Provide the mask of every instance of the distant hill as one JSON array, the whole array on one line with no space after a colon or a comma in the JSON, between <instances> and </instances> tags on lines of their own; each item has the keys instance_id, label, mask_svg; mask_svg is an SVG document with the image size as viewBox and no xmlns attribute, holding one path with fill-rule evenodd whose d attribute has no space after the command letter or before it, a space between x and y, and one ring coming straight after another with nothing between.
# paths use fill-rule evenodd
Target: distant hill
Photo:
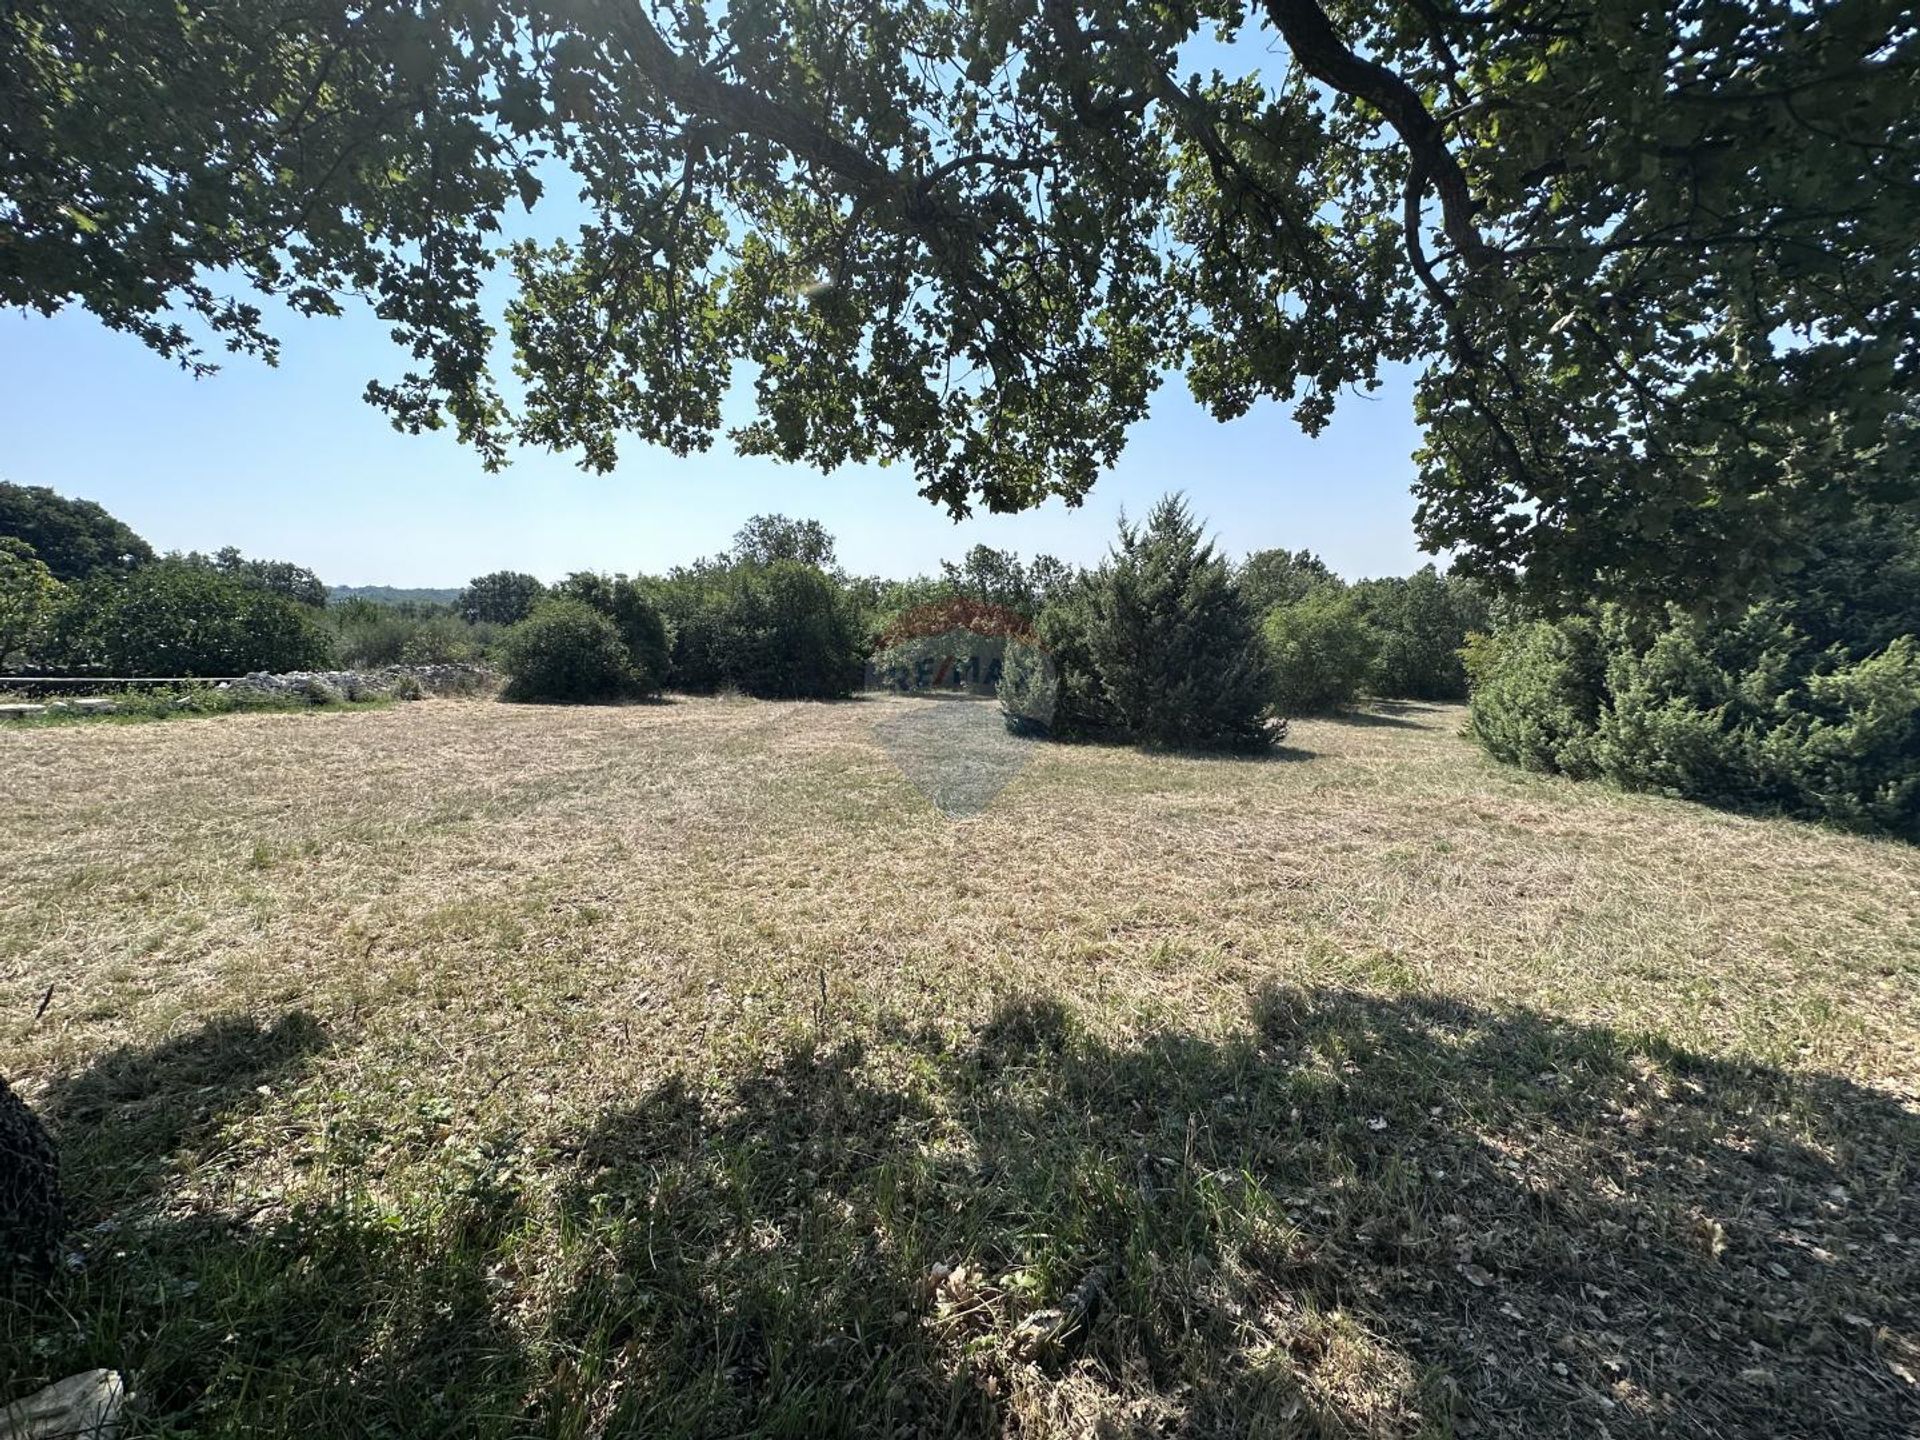
<instances>
[{"instance_id":1,"label":"distant hill","mask_svg":"<svg viewBox=\"0 0 1920 1440\"><path fill-rule=\"evenodd\" d=\"M425 603L452 604L461 593L460 588L407 588L380 585L376 586L328 586L329 601L336 602L351 599L362 599L381 604Z\"/></svg>"}]
</instances>

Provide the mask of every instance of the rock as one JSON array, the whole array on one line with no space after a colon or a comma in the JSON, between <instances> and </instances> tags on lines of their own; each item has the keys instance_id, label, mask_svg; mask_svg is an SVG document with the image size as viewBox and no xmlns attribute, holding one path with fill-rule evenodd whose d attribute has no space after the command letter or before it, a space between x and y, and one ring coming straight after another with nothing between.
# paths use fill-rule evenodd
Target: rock
<instances>
[{"instance_id":1,"label":"rock","mask_svg":"<svg viewBox=\"0 0 1920 1440\"><path fill-rule=\"evenodd\" d=\"M353 700L380 698L417 699L429 695L471 695L496 689L498 677L485 666L460 663L384 667L376 670L273 673L258 671L232 683L235 690L247 690L285 697L301 695L318 703L331 703L341 696Z\"/></svg>"},{"instance_id":2,"label":"rock","mask_svg":"<svg viewBox=\"0 0 1920 1440\"><path fill-rule=\"evenodd\" d=\"M127 1395L121 1376L113 1370L97 1369L70 1376L0 1411L0 1440L112 1440L120 1434Z\"/></svg>"},{"instance_id":3,"label":"rock","mask_svg":"<svg viewBox=\"0 0 1920 1440\"><path fill-rule=\"evenodd\" d=\"M51 1272L65 1228L57 1151L38 1117L0 1077L0 1270L8 1280L21 1272L44 1276Z\"/></svg>"},{"instance_id":4,"label":"rock","mask_svg":"<svg viewBox=\"0 0 1920 1440\"><path fill-rule=\"evenodd\" d=\"M1012 1339L1016 1353L1027 1359L1038 1359L1047 1355L1090 1322L1099 1308L1109 1283L1109 1272L1103 1267L1097 1267L1085 1276L1061 1306L1045 1308L1032 1313L1015 1329Z\"/></svg>"}]
</instances>

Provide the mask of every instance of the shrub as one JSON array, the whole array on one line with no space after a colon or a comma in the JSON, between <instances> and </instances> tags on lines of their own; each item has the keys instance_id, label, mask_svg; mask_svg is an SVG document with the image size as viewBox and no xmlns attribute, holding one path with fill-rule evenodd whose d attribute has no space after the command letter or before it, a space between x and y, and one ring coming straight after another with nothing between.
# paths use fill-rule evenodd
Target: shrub
<instances>
[{"instance_id":1,"label":"shrub","mask_svg":"<svg viewBox=\"0 0 1920 1440\"><path fill-rule=\"evenodd\" d=\"M473 663L486 657L497 643L502 626L466 622L449 606L411 602L388 605L357 598L334 603L326 610L326 620L335 637L335 650L342 664L363 669L400 665Z\"/></svg>"},{"instance_id":2,"label":"shrub","mask_svg":"<svg viewBox=\"0 0 1920 1440\"><path fill-rule=\"evenodd\" d=\"M1313 714L1352 704L1367 684L1378 654L1378 640L1352 595L1345 590L1321 586L1293 604L1276 606L1265 618L1263 632L1272 679L1272 698L1275 709L1283 715Z\"/></svg>"},{"instance_id":3,"label":"shrub","mask_svg":"<svg viewBox=\"0 0 1920 1440\"><path fill-rule=\"evenodd\" d=\"M1047 713L1047 686L1052 685L1052 707L1046 731L1055 738L1069 739L1122 734L1122 727L1095 666L1090 640L1097 598L1109 581L1105 569L1079 574L1060 585L1038 615L1034 627L1038 650L1051 660L1051 678L1037 654L1025 654L1017 646L1010 650L1000 692L1003 713L1016 733L1034 733L1041 728L1033 718Z\"/></svg>"},{"instance_id":4,"label":"shrub","mask_svg":"<svg viewBox=\"0 0 1920 1440\"><path fill-rule=\"evenodd\" d=\"M866 648L864 623L853 600L830 574L796 560L731 563L720 559L677 570L643 588L665 621L669 639L668 686L692 693L711 693L727 689L770 698L836 698L851 694L862 678Z\"/></svg>"},{"instance_id":5,"label":"shrub","mask_svg":"<svg viewBox=\"0 0 1920 1440\"><path fill-rule=\"evenodd\" d=\"M115 718L165 719L187 716L203 716L253 712L269 712L305 709L314 702L304 693L264 689L241 685L218 687L206 685L185 685L134 690L115 696L112 714Z\"/></svg>"},{"instance_id":6,"label":"shrub","mask_svg":"<svg viewBox=\"0 0 1920 1440\"><path fill-rule=\"evenodd\" d=\"M1368 687L1378 695L1425 700L1461 700L1467 696L1467 679L1460 652L1470 632L1487 628L1489 603L1480 587L1464 577L1442 576L1430 564L1411 576L1360 581L1350 591L1378 639L1378 657Z\"/></svg>"},{"instance_id":7,"label":"shrub","mask_svg":"<svg viewBox=\"0 0 1920 1440\"><path fill-rule=\"evenodd\" d=\"M944 631L907 636L875 652L867 664L868 685L879 688L918 693L940 691L981 696L997 694L1003 676L1009 641L1007 634L984 634L961 626Z\"/></svg>"},{"instance_id":8,"label":"shrub","mask_svg":"<svg viewBox=\"0 0 1920 1440\"><path fill-rule=\"evenodd\" d=\"M981 696L998 694L1011 644L1032 639L1031 620L998 604L961 596L951 596L893 617L880 633L868 667L870 684L903 690L964 690Z\"/></svg>"},{"instance_id":9,"label":"shrub","mask_svg":"<svg viewBox=\"0 0 1920 1440\"><path fill-rule=\"evenodd\" d=\"M731 566L705 560L690 567L677 568L665 578L644 582L646 591L663 618L668 638L668 657L665 675L665 688L696 694L712 693L723 685L718 648L720 597Z\"/></svg>"},{"instance_id":10,"label":"shrub","mask_svg":"<svg viewBox=\"0 0 1920 1440\"><path fill-rule=\"evenodd\" d=\"M1594 773L1593 741L1604 687L1605 658L1594 623L1582 618L1558 623L1539 621L1523 623L1476 646L1476 683L1472 695L1471 723L1474 733L1494 756L1533 770L1585 775Z\"/></svg>"},{"instance_id":11,"label":"shrub","mask_svg":"<svg viewBox=\"0 0 1920 1440\"><path fill-rule=\"evenodd\" d=\"M767 565L744 564L731 568L711 594L711 659L720 681L762 698L840 698L851 694L861 681L865 662L859 619L833 579L823 571L795 560L779 560Z\"/></svg>"},{"instance_id":12,"label":"shrub","mask_svg":"<svg viewBox=\"0 0 1920 1440\"><path fill-rule=\"evenodd\" d=\"M1056 726L1060 697L1060 679L1048 653L1033 640L1009 639L1005 643L1001 672L996 691L1005 725L1010 732L1019 735L1038 736L1059 733Z\"/></svg>"},{"instance_id":13,"label":"shrub","mask_svg":"<svg viewBox=\"0 0 1920 1440\"><path fill-rule=\"evenodd\" d=\"M0 1188L0 1278L0 1289L10 1291L14 1276L44 1278L53 1272L66 1231L66 1208L61 1184L58 1150L41 1121L0 1075L0 1157L5 1157L6 1181Z\"/></svg>"},{"instance_id":14,"label":"shrub","mask_svg":"<svg viewBox=\"0 0 1920 1440\"><path fill-rule=\"evenodd\" d=\"M1880 828L1920 841L1920 640L1910 634L1896 639L1880 653L1807 678L1807 706L1754 743L1759 770L1789 795L1800 812Z\"/></svg>"},{"instance_id":15,"label":"shrub","mask_svg":"<svg viewBox=\"0 0 1920 1440\"><path fill-rule=\"evenodd\" d=\"M1234 586L1227 565L1204 539L1183 499L1171 495L1156 504L1143 527L1122 524L1112 560L1083 594L1084 636L1074 636L1068 647L1083 645L1104 704L1127 735L1150 744L1183 747L1257 748L1271 742L1265 714L1270 683L1259 633Z\"/></svg>"},{"instance_id":16,"label":"shrub","mask_svg":"<svg viewBox=\"0 0 1920 1440\"><path fill-rule=\"evenodd\" d=\"M606 703L642 694L642 684L633 669L626 644L614 622L592 607L576 599L544 599L527 618L507 631L500 646L502 664L509 679L502 696L511 701L565 703Z\"/></svg>"},{"instance_id":17,"label":"shrub","mask_svg":"<svg viewBox=\"0 0 1920 1440\"><path fill-rule=\"evenodd\" d=\"M275 593L223 575L213 569L165 559L123 576L103 575L71 587L55 613L41 659L52 664L133 676L216 676L324 668L332 662L332 640L313 610Z\"/></svg>"},{"instance_id":18,"label":"shrub","mask_svg":"<svg viewBox=\"0 0 1920 1440\"><path fill-rule=\"evenodd\" d=\"M614 622L622 637L639 687L647 693L656 694L665 686L670 666L670 648L667 628L657 604L642 583L622 575L609 576L593 572L576 572L553 589L553 595L586 603Z\"/></svg>"},{"instance_id":19,"label":"shrub","mask_svg":"<svg viewBox=\"0 0 1920 1440\"><path fill-rule=\"evenodd\" d=\"M1732 620L1715 621L1677 612L1648 618L1608 607L1596 615L1521 624L1469 645L1474 732L1495 756L1539 770L1604 776L1626 787L1882 829L1920 840L1920 639L1899 635L1880 648L1815 643L1793 616L1793 601L1757 605ZM1882 638L1872 616L1862 616L1861 632Z\"/></svg>"},{"instance_id":20,"label":"shrub","mask_svg":"<svg viewBox=\"0 0 1920 1440\"><path fill-rule=\"evenodd\" d=\"M342 690L328 681L317 676L310 676L300 683L296 692L310 704L324 706L338 705L349 698Z\"/></svg>"}]
</instances>

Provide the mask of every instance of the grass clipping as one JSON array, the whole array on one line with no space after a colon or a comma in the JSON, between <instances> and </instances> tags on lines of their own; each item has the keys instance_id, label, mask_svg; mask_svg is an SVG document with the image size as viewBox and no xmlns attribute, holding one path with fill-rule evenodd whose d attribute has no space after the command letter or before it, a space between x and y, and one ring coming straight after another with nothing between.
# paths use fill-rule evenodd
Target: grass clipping
<instances>
[{"instance_id":1,"label":"grass clipping","mask_svg":"<svg viewBox=\"0 0 1920 1440\"><path fill-rule=\"evenodd\" d=\"M824 706L698 701L622 709L525 708L444 700L393 709L9 732L0 769L0 1001L12 1078L61 1143L74 1228L53 1290L0 1301L0 1371L17 1394L95 1366L125 1373L153 1431L192 1434L1909 1435L1920 1429L1919 851L1495 769L1458 738L1458 711L1405 706L1295 725L1286 751L1238 761L1044 745L974 814L950 819L896 767L876 730L914 714L911 699Z\"/></svg>"}]
</instances>

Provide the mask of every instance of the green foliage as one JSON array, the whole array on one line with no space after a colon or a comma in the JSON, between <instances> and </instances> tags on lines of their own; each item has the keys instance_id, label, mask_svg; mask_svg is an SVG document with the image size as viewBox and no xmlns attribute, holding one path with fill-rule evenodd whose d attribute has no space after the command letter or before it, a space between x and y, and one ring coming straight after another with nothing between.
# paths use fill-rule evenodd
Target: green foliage
<instances>
[{"instance_id":1,"label":"green foliage","mask_svg":"<svg viewBox=\"0 0 1920 1440\"><path fill-rule=\"evenodd\" d=\"M230 578L285 596L299 603L318 608L327 604L328 589L311 570L288 562L246 559L236 547L225 547L209 558L193 551L184 557L185 562L207 566Z\"/></svg>"},{"instance_id":2,"label":"green foliage","mask_svg":"<svg viewBox=\"0 0 1920 1440\"><path fill-rule=\"evenodd\" d=\"M470 623L513 625L528 617L546 593L546 587L533 575L503 570L474 578L461 593L455 607L458 613Z\"/></svg>"},{"instance_id":3,"label":"green foliage","mask_svg":"<svg viewBox=\"0 0 1920 1440\"><path fill-rule=\"evenodd\" d=\"M125 576L101 575L71 587L53 616L41 663L128 676L232 676L258 671L278 672L325 667L332 659L331 637L311 608L201 566L170 558L145 566Z\"/></svg>"},{"instance_id":4,"label":"green foliage","mask_svg":"<svg viewBox=\"0 0 1920 1440\"><path fill-rule=\"evenodd\" d=\"M642 681L633 668L625 640L614 622L595 608L575 598L543 599L528 617L507 631L500 644L500 659L508 679L502 697L512 701L563 703L603 703L636 697L644 692Z\"/></svg>"},{"instance_id":5,"label":"green foliage","mask_svg":"<svg viewBox=\"0 0 1920 1440\"><path fill-rule=\"evenodd\" d=\"M42 714L9 720L11 726L46 727L131 723L242 713L302 712L318 708L377 708L388 703L388 697L345 699L330 687L331 700L322 699L304 690L294 692L204 684L135 688L114 694L111 710L81 709L53 699Z\"/></svg>"},{"instance_id":6,"label":"green foliage","mask_svg":"<svg viewBox=\"0 0 1920 1440\"><path fill-rule=\"evenodd\" d=\"M644 583L624 576L582 571L570 575L553 589L554 596L582 601L613 621L622 636L638 686L646 693L657 694L665 685L671 663L668 631L659 609Z\"/></svg>"},{"instance_id":7,"label":"green foliage","mask_svg":"<svg viewBox=\"0 0 1920 1440\"><path fill-rule=\"evenodd\" d=\"M868 684L901 692L964 691L981 696L1000 694L1010 645L1033 639L1029 620L1001 605L965 597L953 597L908 612L883 631L868 661Z\"/></svg>"},{"instance_id":8,"label":"green foliage","mask_svg":"<svg viewBox=\"0 0 1920 1440\"><path fill-rule=\"evenodd\" d=\"M730 557L735 563L766 565L783 560L830 571L836 563L836 541L816 519L795 520L780 514L751 516L735 535Z\"/></svg>"},{"instance_id":9,"label":"green foliage","mask_svg":"<svg viewBox=\"0 0 1920 1440\"><path fill-rule=\"evenodd\" d=\"M1043 611L1038 630L1062 675L1061 722L1063 734L1092 728L1102 720L1141 743L1177 747L1260 748L1271 741L1265 718L1269 680L1258 632L1233 585L1227 565L1204 539L1183 498L1170 495L1156 504L1143 527L1122 523L1111 561L1082 587Z\"/></svg>"},{"instance_id":10,"label":"green foliage","mask_svg":"<svg viewBox=\"0 0 1920 1440\"><path fill-rule=\"evenodd\" d=\"M1396 698L1449 701L1467 698L1467 679L1460 652L1470 631L1484 630L1489 622L1488 604L1482 586L1460 576L1442 576L1429 564L1410 577L1363 580L1350 592L1380 642L1376 667L1367 684L1375 694Z\"/></svg>"},{"instance_id":11,"label":"green foliage","mask_svg":"<svg viewBox=\"0 0 1920 1440\"><path fill-rule=\"evenodd\" d=\"M976 543L959 562L941 561L942 583L952 595L1002 607L1030 619L1036 615L1052 593L1070 580L1073 569L1051 555L1039 554L1029 564L1023 563L1017 554Z\"/></svg>"},{"instance_id":12,"label":"green foliage","mask_svg":"<svg viewBox=\"0 0 1920 1440\"><path fill-rule=\"evenodd\" d=\"M1278 549L1268 549L1250 553L1235 570L1235 583L1250 614L1262 617L1278 605L1293 605L1320 588L1341 588L1343 583L1321 559L1304 548L1294 552Z\"/></svg>"},{"instance_id":13,"label":"green foliage","mask_svg":"<svg viewBox=\"0 0 1920 1440\"><path fill-rule=\"evenodd\" d=\"M1884 528L1876 524L1835 543L1829 564L1810 574L1798 595L1764 602L1725 622L1677 610L1652 618L1607 605L1594 616L1523 623L1469 646L1474 730L1495 756L1537 769L1606 777L1618 783L1731 805L1833 820L1920 838L1920 642L1912 631L1889 637L1888 627L1913 623L1914 593L1900 585L1863 589L1851 624L1856 640L1820 643L1819 626L1838 623L1835 585L1861 576L1861 548L1902 572L1907 558L1883 554Z\"/></svg>"},{"instance_id":14,"label":"green foliage","mask_svg":"<svg viewBox=\"0 0 1920 1440\"><path fill-rule=\"evenodd\" d=\"M765 564L727 561L725 557L680 568L642 587L664 620L669 638L668 687L693 693L709 693L727 686L768 698L838 698L852 693L862 679L869 634L856 600L827 572L788 558Z\"/></svg>"},{"instance_id":15,"label":"green foliage","mask_svg":"<svg viewBox=\"0 0 1920 1440\"><path fill-rule=\"evenodd\" d=\"M397 606L414 605L439 606L451 609L457 602L461 591L455 588L413 587L376 586L328 586L328 602L332 605L358 599L381 605Z\"/></svg>"},{"instance_id":16,"label":"green foliage","mask_svg":"<svg viewBox=\"0 0 1920 1440\"><path fill-rule=\"evenodd\" d=\"M1494 756L1536 771L1562 771L1579 777L1595 773L1592 738L1598 722L1605 672L1605 656L1594 622L1581 616L1558 623L1541 621L1525 622L1475 646L1472 722L1474 732Z\"/></svg>"},{"instance_id":17,"label":"green foliage","mask_svg":"<svg viewBox=\"0 0 1920 1440\"><path fill-rule=\"evenodd\" d=\"M1351 704L1366 688L1379 655L1379 638L1352 593L1329 586L1312 589L1298 602L1277 606L1267 614L1262 627L1272 679L1272 701L1278 713L1289 716L1323 712Z\"/></svg>"},{"instance_id":18,"label":"green foliage","mask_svg":"<svg viewBox=\"0 0 1920 1440\"><path fill-rule=\"evenodd\" d=\"M957 601L996 606L1032 622L1050 598L1064 594L1076 578L1074 567L1043 553L1026 562L1013 552L975 544L959 562L941 560L939 578L920 576L909 580L853 579L845 583L850 598L864 616L870 647L882 644L887 633L917 612Z\"/></svg>"},{"instance_id":19,"label":"green foliage","mask_svg":"<svg viewBox=\"0 0 1920 1440\"><path fill-rule=\"evenodd\" d=\"M1791 796L1795 807L1807 813L1880 828L1920 841L1920 639L1905 634L1877 654L1807 677L1808 706L1758 741L1759 764L1777 791Z\"/></svg>"},{"instance_id":20,"label":"green foliage","mask_svg":"<svg viewBox=\"0 0 1920 1440\"><path fill-rule=\"evenodd\" d=\"M62 590L46 565L39 560L31 545L13 537L0 536L0 666L7 665L18 652L32 651L58 602Z\"/></svg>"},{"instance_id":21,"label":"green foliage","mask_svg":"<svg viewBox=\"0 0 1920 1440\"><path fill-rule=\"evenodd\" d=\"M1086 737L1123 733L1123 724L1110 699L1096 664L1091 638L1098 619L1100 604L1110 582L1110 567L1101 566L1055 597L1043 610L1036 623L1037 637L1052 657L1059 680L1059 694L1052 731L1063 738Z\"/></svg>"},{"instance_id":22,"label":"green foliage","mask_svg":"<svg viewBox=\"0 0 1920 1440\"><path fill-rule=\"evenodd\" d=\"M93 501L62 498L50 489L0 482L0 536L28 543L56 580L70 583L104 571L119 573L154 560L154 552L143 539ZM7 23L0 19L0 33Z\"/></svg>"},{"instance_id":23,"label":"green foliage","mask_svg":"<svg viewBox=\"0 0 1920 1440\"><path fill-rule=\"evenodd\" d=\"M864 636L856 613L830 575L794 560L780 560L764 566L750 564L734 565L707 594L708 612L704 634L716 682L760 697L824 699L849 696L862 680L865 653Z\"/></svg>"},{"instance_id":24,"label":"green foliage","mask_svg":"<svg viewBox=\"0 0 1920 1440\"><path fill-rule=\"evenodd\" d=\"M1061 726L1058 719L1060 700L1060 676L1048 653L1032 640L1010 639L1005 644L999 680L995 690L1008 731L1023 735L1071 735L1074 729Z\"/></svg>"},{"instance_id":25,"label":"green foliage","mask_svg":"<svg viewBox=\"0 0 1920 1440\"><path fill-rule=\"evenodd\" d=\"M388 5L342 12L331 0L159 5L122 0L17 0L0 13L0 74L18 78L0 115L0 305L86 309L186 366L210 368L187 319L237 351L273 356L266 309L226 287L279 297L298 315L333 315L357 295L388 322L410 368L367 392L405 430L451 426L495 465L515 442L569 448L608 471L627 435L687 453L713 443L735 366L754 369L757 416L730 432L744 451L814 464L899 463L927 497L959 514L1082 499L1173 371L1218 418L1278 399L1316 433L1347 386L1374 387L1388 364L1419 362L1419 530L1482 576L1520 577L1542 595L1745 596L1758 576L1793 567L1826 524L1866 499L1909 499L1920 315L1908 301L1920 245L1920 35L1887 0L1660 6L1409 6L1386 0L1272 0L1257 13L1285 56L1254 74L1192 73L1193 42L1250 18L1232 7L944 6L877 0L852 25L819 25L812 6ZM538 205L551 176L585 217L573 241L513 245L505 327L521 400L511 407L493 380L495 322L482 303L510 207Z\"/></svg>"},{"instance_id":26,"label":"green foliage","mask_svg":"<svg viewBox=\"0 0 1920 1440\"><path fill-rule=\"evenodd\" d=\"M698 694L712 693L723 684L718 646L718 615L720 595L731 567L723 560L703 560L686 567L676 567L665 577L643 582L665 624L670 642L666 684L669 689Z\"/></svg>"},{"instance_id":27,"label":"green foliage","mask_svg":"<svg viewBox=\"0 0 1920 1440\"><path fill-rule=\"evenodd\" d=\"M497 643L502 626L468 623L449 606L408 602L382 603L360 597L329 604L325 618L335 637L335 652L340 663L351 668L376 668L395 665L474 663L485 659Z\"/></svg>"}]
</instances>

